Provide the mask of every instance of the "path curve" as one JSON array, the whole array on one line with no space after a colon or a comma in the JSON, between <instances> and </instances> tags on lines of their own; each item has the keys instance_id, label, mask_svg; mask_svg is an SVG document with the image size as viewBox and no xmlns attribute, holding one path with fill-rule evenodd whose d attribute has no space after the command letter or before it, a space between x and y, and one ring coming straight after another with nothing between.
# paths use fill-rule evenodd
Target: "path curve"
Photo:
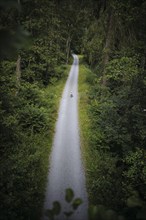
<instances>
[{"instance_id":1,"label":"path curve","mask_svg":"<svg viewBox=\"0 0 146 220\"><path fill-rule=\"evenodd\" d=\"M52 208L52 203L55 201L60 201L63 207L63 211L69 209L64 201L66 188L72 188L74 191L76 197L80 197L84 202L79 208L72 218L68 219L77 220L87 220L87 207L88 207L86 186L85 185L85 178L80 149L79 131L78 120L78 81L79 63L77 55L73 55L74 60L66 83L62 97L59 112L58 120L56 125L56 129L52 151L50 161L50 167L49 171L45 202L44 209ZM62 215L55 219L61 220L66 219ZM73 97L70 96L72 91ZM43 217L44 220L47 220L47 218Z\"/></svg>"}]
</instances>

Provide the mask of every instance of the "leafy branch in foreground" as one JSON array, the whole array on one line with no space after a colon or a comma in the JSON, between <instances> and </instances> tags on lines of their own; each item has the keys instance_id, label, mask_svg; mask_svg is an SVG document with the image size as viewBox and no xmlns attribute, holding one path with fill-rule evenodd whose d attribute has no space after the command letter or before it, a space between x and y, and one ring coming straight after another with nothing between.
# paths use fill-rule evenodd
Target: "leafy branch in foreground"
<instances>
[{"instance_id":1,"label":"leafy branch in foreground","mask_svg":"<svg viewBox=\"0 0 146 220\"><path fill-rule=\"evenodd\" d=\"M137 191L134 191L131 195L127 200L126 205L124 212L120 213L117 212L103 205L90 206L88 209L88 220L146 220L146 204L140 197L140 196ZM69 211L63 211L60 202L56 201L53 202L53 208L51 209L46 210L45 214L49 219L53 220L58 216L61 214L61 210L67 220L68 219L75 213L78 208L83 202L80 198L74 198L74 193L72 189L68 188L66 191L65 197L65 201L70 204L70 208Z\"/></svg>"},{"instance_id":2,"label":"leafy branch in foreground","mask_svg":"<svg viewBox=\"0 0 146 220\"><path fill-rule=\"evenodd\" d=\"M68 218L74 214L74 213L82 203L82 200L79 198L74 198L74 193L72 189L68 188L67 187L65 194L65 201L68 203L70 203L70 207L71 206L69 211L63 211L61 205L58 201L53 202L53 208L51 209L46 210L46 215L49 219L54 220L55 216L59 216L61 214L61 210L63 213L65 217L66 215L66 218Z\"/></svg>"}]
</instances>

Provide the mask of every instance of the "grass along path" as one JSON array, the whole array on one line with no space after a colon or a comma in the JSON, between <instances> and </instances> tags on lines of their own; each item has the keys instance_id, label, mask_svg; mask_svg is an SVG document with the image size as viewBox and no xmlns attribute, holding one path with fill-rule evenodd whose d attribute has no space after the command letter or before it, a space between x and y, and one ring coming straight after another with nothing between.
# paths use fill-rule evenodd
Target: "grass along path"
<instances>
[{"instance_id":1,"label":"grass along path","mask_svg":"<svg viewBox=\"0 0 146 220\"><path fill-rule=\"evenodd\" d=\"M90 175L88 175L90 171L90 167L92 163L92 154L90 146L91 130L91 121L89 115L89 110L90 106L89 101L89 96L90 86L89 81L93 74L91 70L84 64L82 56L79 56L80 63L79 70L79 85L78 89L79 93L79 114L80 134L80 138L81 144L82 154L85 170L86 179L87 185L87 192L88 190L89 199L90 201Z\"/></svg>"},{"instance_id":2,"label":"grass along path","mask_svg":"<svg viewBox=\"0 0 146 220\"><path fill-rule=\"evenodd\" d=\"M90 133L89 135L90 122L88 112L89 104L88 99L89 101L88 91L89 93L89 83L87 82L87 78L91 71L83 64L82 59L83 59L82 56L79 56L80 63L79 68L78 90L79 92L79 118L80 130L80 134L82 153L83 159L85 167L87 166L88 160L89 137Z\"/></svg>"}]
</instances>

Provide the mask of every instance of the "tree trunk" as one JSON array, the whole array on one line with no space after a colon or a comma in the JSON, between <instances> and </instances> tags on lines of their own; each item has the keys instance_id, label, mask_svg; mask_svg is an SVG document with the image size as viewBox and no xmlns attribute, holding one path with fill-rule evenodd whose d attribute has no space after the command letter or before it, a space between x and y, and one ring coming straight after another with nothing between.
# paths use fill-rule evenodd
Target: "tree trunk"
<instances>
[{"instance_id":1,"label":"tree trunk","mask_svg":"<svg viewBox=\"0 0 146 220\"><path fill-rule=\"evenodd\" d=\"M69 60L70 48L71 40L70 35L67 39L66 46L66 57L67 55L66 60L66 64L68 64Z\"/></svg>"},{"instance_id":2,"label":"tree trunk","mask_svg":"<svg viewBox=\"0 0 146 220\"><path fill-rule=\"evenodd\" d=\"M21 58L19 54L18 57L16 64L16 89L17 87L16 92L16 96L18 94L20 86L21 72Z\"/></svg>"}]
</instances>

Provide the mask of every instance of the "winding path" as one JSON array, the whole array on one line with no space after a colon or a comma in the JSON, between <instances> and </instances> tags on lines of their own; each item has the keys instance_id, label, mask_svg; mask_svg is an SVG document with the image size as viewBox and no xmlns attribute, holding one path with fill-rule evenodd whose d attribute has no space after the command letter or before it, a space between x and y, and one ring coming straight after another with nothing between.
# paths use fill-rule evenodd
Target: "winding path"
<instances>
[{"instance_id":1,"label":"winding path","mask_svg":"<svg viewBox=\"0 0 146 220\"><path fill-rule=\"evenodd\" d=\"M45 202L44 209L52 208L52 203L55 201L60 201L64 211L69 209L65 201L65 188L72 188L75 194L75 197L80 197L84 202L70 219L75 220L87 220L87 210L88 204L86 188L85 183L85 177L82 162L80 148L79 132L78 119L78 81L79 63L77 55L73 55L74 59L64 90L60 106L58 120L56 126L56 131L50 161L50 167L49 171ZM57 219L62 220L67 219L61 214ZM72 91L73 97L69 96ZM43 217L44 220L46 220L49 218Z\"/></svg>"}]
</instances>

